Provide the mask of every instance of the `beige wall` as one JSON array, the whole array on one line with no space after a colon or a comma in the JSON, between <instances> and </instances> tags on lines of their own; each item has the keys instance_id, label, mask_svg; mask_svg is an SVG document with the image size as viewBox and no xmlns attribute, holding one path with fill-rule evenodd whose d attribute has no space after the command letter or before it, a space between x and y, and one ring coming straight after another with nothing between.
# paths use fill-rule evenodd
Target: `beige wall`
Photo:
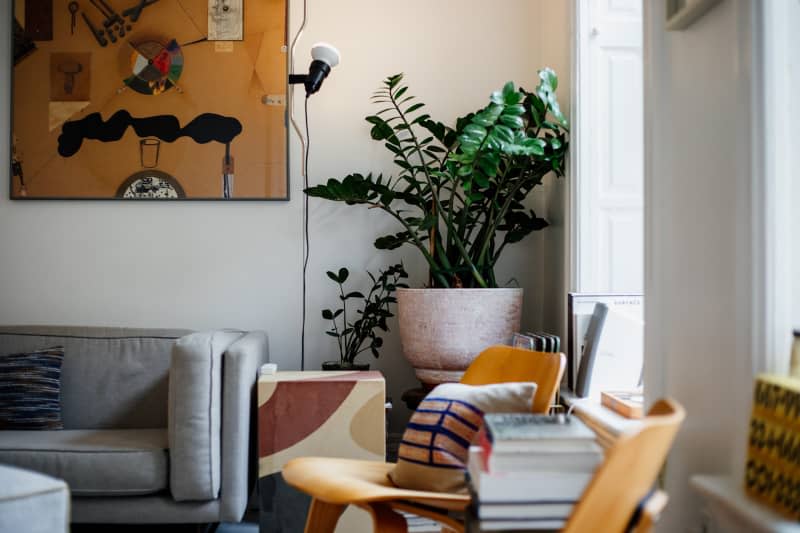
<instances>
[{"instance_id":1,"label":"beige wall","mask_svg":"<svg viewBox=\"0 0 800 533\"><path fill-rule=\"evenodd\" d=\"M299 368L301 253L301 183L298 140L292 134L290 203L137 205L94 202L10 202L5 199L9 180L4 173L0 186L0 323L52 323L145 326L264 328L270 334L271 359L284 369ZM375 111L368 98L385 76L404 71L411 91L428 104L431 115L447 122L486 103L489 93L511 79L532 90L538 68L550 63L562 79L560 99L565 107L568 101L568 2L509 0L499 3L486 0L413 0L401 3L384 0L309 0L310 22L298 48L297 72L307 69L310 45L322 39L337 44L344 58L317 95L310 100L311 150L310 171L312 184L358 170L390 170L386 149L371 141L363 117ZM316 368L324 360L336 357L332 340L324 335L319 309L334 304L334 287L323 271L344 266L355 272L378 268L403 258L412 273L415 286L424 282L424 266L410 249L378 254L371 243L378 234L394 230L394 225L379 213L311 199L311 257L309 268L307 367ZM515 277L527 291L524 324L528 328L548 326L554 319L563 260L563 182L545 188L553 200L545 212L555 226L511 249L499 269L501 280ZM401 356L395 330L376 365L387 375L389 390L398 406L402 391L415 384L412 371ZM3 111L0 146L8 144L8 114ZM298 28L301 3L292 1L292 28ZM1 102L8 102L8 77L0 85ZM0 24L8 25L6 11L0 14ZM0 56L9 58L4 39ZM551 271L557 282L543 280ZM396 423L406 415L396 410ZM0 72L9 72L5 58Z\"/></svg>"}]
</instances>

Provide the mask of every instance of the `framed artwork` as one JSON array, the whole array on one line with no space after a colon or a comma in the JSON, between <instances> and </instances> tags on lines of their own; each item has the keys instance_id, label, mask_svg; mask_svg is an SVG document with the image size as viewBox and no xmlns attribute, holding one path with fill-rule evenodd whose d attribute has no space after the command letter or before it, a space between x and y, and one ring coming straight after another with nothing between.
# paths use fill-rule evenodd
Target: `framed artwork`
<instances>
[{"instance_id":1,"label":"framed artwork","mask_svg":"<svg viewBox=\"0 0 800 533\"><path fill-rule=\"evenodd\" d=\"M682 30L687 28L722 0L666 0L667 4L667 14L666 29L671 31Z\"/></svg>"},{"instance_id":2,"label":"framed artwork","mask_svg":"<svg viewBox=\"0 0 800 533\"><path fill-rule=\"evenodd\" d=\"M196 200L288 200L286 101L288 63L286 42L287 0L11 0L13 51L11 199Z\"/></svg>"}]
</instances>

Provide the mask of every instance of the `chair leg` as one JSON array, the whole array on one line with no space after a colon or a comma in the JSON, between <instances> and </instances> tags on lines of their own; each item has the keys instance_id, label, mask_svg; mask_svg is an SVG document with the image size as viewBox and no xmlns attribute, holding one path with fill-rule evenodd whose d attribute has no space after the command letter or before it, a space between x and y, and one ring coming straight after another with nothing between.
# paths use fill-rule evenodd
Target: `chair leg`
<instances>
[{"instance_id":1,"label":"chair leg","mask_svg":"<svg viewBox=\"0 0 800 533\"><path fill-rule=\"evenodd\" d=\"M378 502L365 505L363 508L369 512L373 520L373 533L407 533L407 523L405 518L400 514L396 512L387 504Z\"/></svg>"},{"instance_id":2,"label":"chair leg","mask_svg":"<svg viewBox=\"0 0 800 533\"><path fill-rule=\"evenodd\" d=\"M305 533L333 533L337 523L346 506L344 505L332 504L313 498L309 510L305 528Z\"/></svg>"}]
</instances>

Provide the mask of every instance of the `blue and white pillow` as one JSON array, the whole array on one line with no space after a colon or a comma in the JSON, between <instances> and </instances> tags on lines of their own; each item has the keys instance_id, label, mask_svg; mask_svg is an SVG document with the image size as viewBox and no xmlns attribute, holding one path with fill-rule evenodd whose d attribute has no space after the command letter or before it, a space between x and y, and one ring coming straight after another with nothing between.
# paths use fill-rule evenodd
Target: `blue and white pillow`
<instances>
[{"instance_id":1,"label":"blue and white pillow","mask_svg":"<svg viewBox=\"0 0 800 533\"><path fill-rule=\"evenodd\" d=\"M61 370L64 353L63 347L59 346L37 351L0 356L0 429L5 430L52 430L63 429L61 413Z\"/></svg>"},{"instance_id":2,"label":"blue and white pillow","mask_svg":"<svg viewBox=\"0 0 800 533\"><path fill-rule=\"evenodd\" d=\"M484 413L531 412L533 399L538 384L532 382L522 383L513 382L477 386L457 383L440 384L431 391L421 403L409 421L398 450L398 462L388 476L398 487L415 490L442 492L467 492L465 477L469 446L482 425Z\"/></svg>"}]
</instances>

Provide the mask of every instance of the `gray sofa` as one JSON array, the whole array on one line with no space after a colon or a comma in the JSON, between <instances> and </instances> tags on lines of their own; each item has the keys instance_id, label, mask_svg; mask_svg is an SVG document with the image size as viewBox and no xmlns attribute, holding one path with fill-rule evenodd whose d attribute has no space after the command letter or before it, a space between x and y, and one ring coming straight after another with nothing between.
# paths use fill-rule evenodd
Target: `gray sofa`
<instances>
[{"instance_id":1,"label":"gray sofa","mask_svg":"<svg viewBox=\"0 0 800 533\"><path fill-rule=\"evenodd\" d=\"M61 380L63 431L0 431L0 463L37 471L67 481L72 498L71 520L78 523L207 523L241 521L255 478L254 424L255 386L259 367L269 360L266 333L223 330L201 332L115 328L24 326L0 326L0 355L63 345L65 350Z\"/></svg>"}]
</instances>

